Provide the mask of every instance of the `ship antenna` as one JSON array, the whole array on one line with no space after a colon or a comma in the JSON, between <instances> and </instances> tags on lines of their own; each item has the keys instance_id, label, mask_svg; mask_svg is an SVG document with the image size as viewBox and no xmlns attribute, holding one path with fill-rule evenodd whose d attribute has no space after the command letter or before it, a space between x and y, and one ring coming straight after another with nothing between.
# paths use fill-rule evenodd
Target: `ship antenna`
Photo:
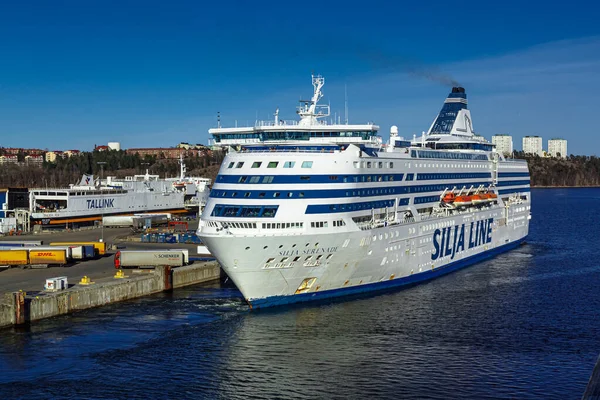
<instances>
[{"instance_id":1,"label":"ship antenna","mask_svg":"<svg viewBox=\"0 0 600 400\"><path fill-rule=\"evenodd\" d=\"M321 90L324 85L324 78L319 75L312 75L312 82L314 90L311 100L300 100L305 105L298 107L297 112L301 117L300 124L305 126L315 124L317 123L317 119L327 117L330 115L330 105L318 105L318 101L323 97Z\"/></svg>"},{"instance_id":2,"label":"ship antenna","mask_svg":"<svg viewBox=\"0 0 600 400\"><path fill-rule=\"evenodd\" d=\"M180 178L182 181L185 177L186 169L183 157L183 152L180 152L180 161L179 159L180 165Z\"/></svg>"},{"instance_id":3,"label":"ship antenna","mask_svg":"<svg viewBox=\"0 0 600 400\"><path fill-rule=\"evenodd\" d=\"M217 115L217 128L221 128L220 112L218 110Z\"/></svg>"},{"instance_id":4,"label":"ship antenna","mask_svg":"<svg viewBox=\"0 0 600 400\"><path fill-rule=\"evenodd\" d=\"M345 84L345 123L347 126L348 122L348 107L347 90L347 84Z\"/></svg>"}]
</instances>

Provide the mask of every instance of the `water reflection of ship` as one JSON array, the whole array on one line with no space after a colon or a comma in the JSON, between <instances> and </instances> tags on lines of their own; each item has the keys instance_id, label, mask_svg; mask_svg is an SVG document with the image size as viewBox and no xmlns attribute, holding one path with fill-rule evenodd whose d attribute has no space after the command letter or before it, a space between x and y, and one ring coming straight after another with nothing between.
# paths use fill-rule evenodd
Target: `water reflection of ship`
<instances>
[{"instance_id":1,"label":"water reflection of ship","mask_svg":"<svg viewBox=\"0 0 600 400\"><path fill-rule=\"evenodd\" d=\"M383 382L366 382L376 376L380 376L387 381L385 391L389 394L389 379L395 375L392 364L402 363L402 349L406 349L402 337L413 328L412 324L419 321L416 310L405 310L401 314L396 307L384 307L388 301L385 295L347 302L336 302L332 305L295 307L249 313L241 316L235 330L227 340L227 348L217 365L215 375L219 376L219 392L228 398L271 396L277 396L285 392L302 397L302 388L311 387L311 393L317 393L324 398L358 398L358 393L369 392L375 395ZM419 306L419 311L435 307L432 301ZM395 293L389 302L396 304L403 294ZM427 372L418 366L412 366L414 373L424 374ZM341 386L338 377L348 378L349 373L355 377L350 383L346 378ZM406 359L406 365L396 367L406 371L411 360ZM255 373L258 368L261 372L260 377ZM409 337L404 337L410 342L415 341ZM409 321L399 321L403 316ZM378 313L370 312L377 307Z\"/></svg>"}]
</instances>

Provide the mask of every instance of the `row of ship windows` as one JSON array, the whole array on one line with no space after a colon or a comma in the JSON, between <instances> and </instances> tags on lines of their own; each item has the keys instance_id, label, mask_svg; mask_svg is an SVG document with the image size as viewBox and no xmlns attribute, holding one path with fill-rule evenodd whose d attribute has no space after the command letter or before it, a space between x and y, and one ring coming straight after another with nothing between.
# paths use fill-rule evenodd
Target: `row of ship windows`
<instances>
[{"instance_id":1,"label":"row of ship windows","mask_svg":"<svg viewBox=\"0 0 600 400\"><path fill-rule=\"evenodd\" d=\"M380 169L387 168L394 168L394 162L373 161L354 161L353 164L354 168L376 168ZM488 166L484 164L423 164L417 163L414 167L457 168L487 168ZM270 161L266 163L266 168L273 169L278 168L279 164L282 164L283 168L294 168L297 162L293 161L286 161L282 163L278 161ZM483 160L487 160L486 155L477 155L457 153L460 155L464 155L466 159ZM241 161L237 162L233 161L228 164L228 169L237 168L243 168L245 162ZM301 164L301 168L312 168L313 165L313 161L303 161ZM263 161L256 161L252 163L251 168L259 168L263 165ZM405 166L410 168L410 164L405 162ZM480 158L471 158L475 156Z\"/></svg>"},{"instance_id":2,"label":"row of ship windows","mask_svg":"<svg viewBox=\"0 0 600 400\"><path fill-rule=\"evenodd\" d=\"M396 202L395 198L390 200L345 204L330 204L308 205L306 209L306 214L318 214L336 212L347 212L365 210L378 209L376 208L394 207ZM401 206L408 205L410 199L407 198L403 199L398 199L398 205Z\"/></svg>"},{"instance_id":3,"label":"row of ship windows","mask_svg":"<svg viewBox=\"0 0 600 400\"><path fill-rule=\"evenodd\" d=\"M249 206L227 205L216 205L212 211L211 216L231 217L250 218L274 218L279 206Z\"/></svg>"},{"instance_id":4,"label":"row of ship windows","mask_svg":"<svg viewBox=\"0 0 600 400\"><path fill-rule=\"evenodd\" d=\"M441 191L455 187L460 188L464 187L467 188L471 186L476 187L481 185L488 186L491 182L475 182L471 183L462 183L414 186L401 186L378 189L346 190L342 189L318 190L296 191L283 192L273 191L255 191L241 192L213 189L210 193L210 198L231 198L242 197L240 194L243 193L244 198L266 198L270 197L275 198L319 198L342 197L373 196L398 193L418 193L436 191ZM510 185L522 185L529 184L529 181L524 181L517 183L511 182ZM508 186L507 185L500 184L499 186Z\"/></svg>"},{"instance_id":5,"label":"row of ship windows","mask_svg":"<svg viewBox=\"0 0 600 400\"><path fill-rule=\"evenodd\" d=\"M319 204L307 205L305 214L319 214L341 212L347 212L395 207L396 203L400 206L405 206L409 204L409 198L403 198L401 199L390 199L377 201L356 203L328 204ZM218 204L212 209L211 216L215 217L250 218L274 218L279 206L252 206L224 205ZM413 204L420 204L431 203L440 201L440 195L416 197L413 200ZM343 220L339 220L339 225L336 225L335 220L333 226L344 226ZM530 189L518 189L519 192L528 192ZM312 222L310 227L326 227L326 221L324 226L314 226ZM512 193L516 192L513 188L509 190ZM526 195L521 197L526 199Z\"/></svg>"},{"instance_id":6,"label":"row of ship windows","mask_svg":"<svg viewBox=\"0 0 600 400\"><path fill-rule=\"evenodd\" d=\"M222 226L223 228L250 229L255 229L259 228L264 229L275 229L279 230L284 229L304 229L304 222L288 222L270 223L242 222L224 222L206 221L207 225L211 227L218 228ZM311 221L311 228L328 228L328 221ZM345 222L341 219L332 221L333 227L341 227L346 226Z\"/></svg>"},{"instance_id":7,"label":"row of ship windows","mask_svg":"<svg viewBox=\"0 0 600 400\"><path fill-rule=\"evenodd\" d=\"M470 169L489 169L488 163L464 164L454 164L456 163L448 164L441 164L419 163L415 163L414 166L416 168L432 168L455 169L461 169L465 168Z\"/></svg>"},{"instance_id":8,"label":"row of ship windows","mask_svg":"<svg viewBox=\"0 0 600 400\"><path fill-rule=\"evenodd\" d=\"M350 175L246 175L218 175L217 179L218 183L241 184L281 184L304 183L349 183L377 182L406 181L411 181L415 180L415 173L409 173L407 174L385 174L370 175L366 174ZM458 179L490 178L492 173L486 172L463 173L418 173L416 179L421 181L425 180Z\"/></svg>"},{"instance_id":9,"label":"row of ship windows","mask_svg":"<svg viewBox=\"0 0 600 400\"><path fill-rule=\"evenodd\" d=\"M386 162L378 161L374 162L368 161L354 161L353 164L354 168L380 168L378 169L387 168L394 168L394 163L392 162Z\"/></svg>"},{"instance_id":10,"label":"row of ship windows","mask_svg":"<svg viewBox=\"0 0 600 400\"><path fill-rule=\"evenodd\" d=\"M229 162L228 168L242 168L244 164L243 160L238 162ZM294 168L296 161L284 161L283 164L283 168ZM312 168L313 161L303 161L300 168ZM267 163L267 168L277 168L280 162L276 161L271 161ZM260 168L264 162L259 161L252 162L251 168Z\"/></svg>"},{"instance_id":11,"label":"row of ship windows","mask_svg":"<svg viewBox=\"0 0 600 400\"><path fill-rule=\"evenodd\" d=\"M370 189L354 191L346 191L344 196L365 196L389 194L395 193L395 188L385 188L383 189ZM306 196L305 192L291 191L291 192L276 192L268 191L269 197L277 198L281 198L282 193L287 193L284 197L291 198L295 196L299 198L303 198ZM210 196L214 198L219 197L227 197L234 198L238 197L238 192L231 192L216 190L212 190ZM267 192L250 191L252 192L245 192L243 198L267 198ZM422 188L414 192L425 191L429 190L421 190L424 186L415 188ZM316 193L319 191L310 191L308 193ZM227 196L229 192L231 196Z\"/></svg>"},{"instance_id":12,"label":"row of ship windows","mask_svg":"<svg viewBox=\"0 0 600 400\"><path fill-rule=\"evenodd\" d=\"M262 226L263 229L302 229L303 227L303 222L292 222L290 223L263 223Z\"/></svg>"},{"instance_id":13,"label":"row of ship windows","mask_svg":"<svg viewBox=\"0 0 600 400\"><path fill-rule=\"evenodd\" d=\"M241 223L230 222L226 223L223 223L223 227L226 228L231 227L239 229L256 229L257 227L257 223Z\"/></svg>"},{"instance_id":14,"label":"row of ship windows","mask_svg":"<svg viewBox=\"0 0 600 400\"><path fill-rule=\"evenodd\" d=\"M423 151L411 150L411 157L427 158L444 159L452 159L475 160L483 160L487 161L488 159L487 155L483 154L457 153L447 152Z\"/></svg>"},{"instance_id":15,"label":"row of ship windows","mask_svg":"<svg viewBox=\"0 0 600 400\"><path fill-rule=\"evenodd\" d=\"M33 192L33 196L89 196L90 194L105 195L120 194L124 194L128 192L125 190L115 189L117 190L102 190L82 192L48 192L44 191L38 192Z\"/></svg>"},{"instance_id":16,"label":"row of ship windows","mask_svg":"<svg viewBox=\"0 0 600 400\"><path fill-rule=\"evenodd\" d=\"M340 180L347 184L348 179L352 179L351 182L377 182L402 180L403 174L394 174L392 175L367 175L345 176L340 177L337 175L330 175L326 177L330 181L336 181ZM275 176L248 176L242 175L237 179L237 183L264 184L268 184L273 183ZM321 183L323 180L323 176L317 176L304 175L296 177L299 181L307 183L309 181L311 181L311 177L318 178ZM413 180L413 174L407 174L407 180ZM220 181L224 181L223 176L220 176ZM285 182L289 184L294 182ZM287 177L283 179L290 179Z\"/></svg>"}]
</instances>

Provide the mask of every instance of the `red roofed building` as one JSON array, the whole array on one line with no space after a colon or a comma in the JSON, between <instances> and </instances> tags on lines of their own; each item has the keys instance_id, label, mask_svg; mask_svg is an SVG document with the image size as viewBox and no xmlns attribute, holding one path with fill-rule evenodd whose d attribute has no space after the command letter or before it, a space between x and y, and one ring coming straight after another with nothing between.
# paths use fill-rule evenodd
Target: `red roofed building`
<instances>
[{"instance_id":1,"label":"red roofed building","mask_svg":"<svg viewBox=\"0 0 600 400\"><path fill-rule=\"evenodd\" d=\"M182 154L184 158L185 157L195 156L204 154L201 150L195 149L173 148L130 148L125 151L129 154L138 154L142 157L148 155L152 156L156 156L160 158L164 157L166 159L178 159Z\"/></svg>"}]
</instances>

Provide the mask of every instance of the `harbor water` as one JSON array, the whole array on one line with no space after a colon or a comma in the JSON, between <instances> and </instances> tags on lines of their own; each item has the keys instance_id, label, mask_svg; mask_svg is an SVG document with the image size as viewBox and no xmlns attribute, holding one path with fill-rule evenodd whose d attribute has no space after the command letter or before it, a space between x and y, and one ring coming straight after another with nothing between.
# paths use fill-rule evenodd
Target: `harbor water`
<instances>
[{"instance_id":1,"label":"harbor water","mask_svg":"<svg viewBox=\"0 0 600 400\"><path fill-rule=\"evenodd\" d=\"M151 399L366 398L446 399L457 398L580 399L600 351L600 189L534 189L532 195L532 218L527 243L513 251L421 285L382 294L251 312L231 283L196 286L34 323L30 328L0 330L0 399Z\"/></svg>"}]
</instances>

